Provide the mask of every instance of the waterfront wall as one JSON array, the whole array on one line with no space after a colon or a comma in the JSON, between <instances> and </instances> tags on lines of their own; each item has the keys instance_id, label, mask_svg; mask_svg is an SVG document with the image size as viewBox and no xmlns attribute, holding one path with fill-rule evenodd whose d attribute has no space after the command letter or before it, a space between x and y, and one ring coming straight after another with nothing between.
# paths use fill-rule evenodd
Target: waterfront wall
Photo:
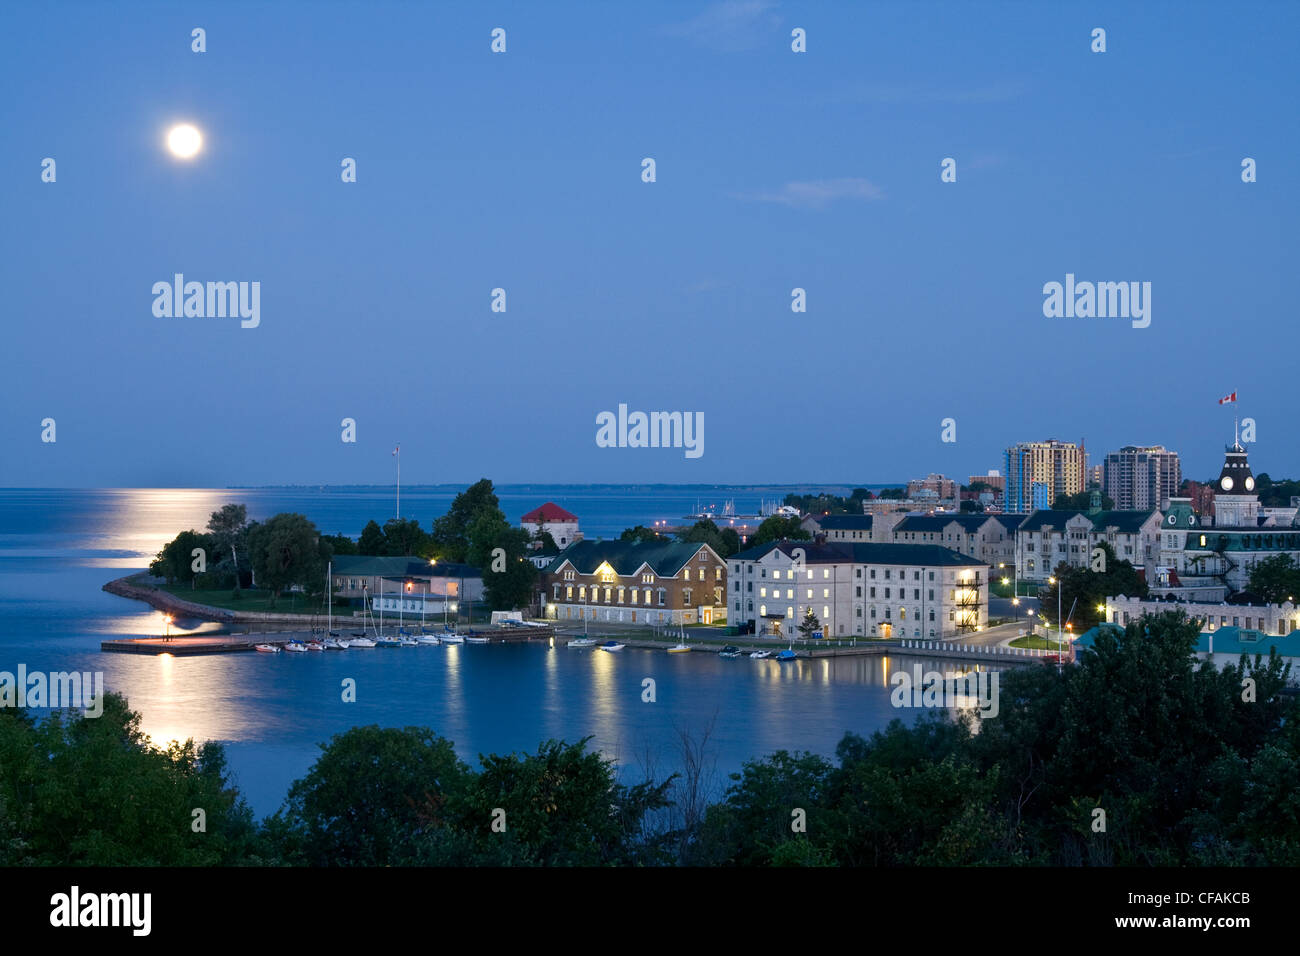
<instances>
[{"instance_id":1,"label":"waterfront wall","mask_svg":"<svg viewBox=\"0 0 1300 956\"><path fill-rule=\"evenodd\" d=\"M144 602L161 611L181 616L226 623L303 623L310 615L266 612L235 611L213 607L186 600L161 590L139 586L129 583L129 576L106 583L101 590L120 596Z\"/></svg>"}]
</instances>

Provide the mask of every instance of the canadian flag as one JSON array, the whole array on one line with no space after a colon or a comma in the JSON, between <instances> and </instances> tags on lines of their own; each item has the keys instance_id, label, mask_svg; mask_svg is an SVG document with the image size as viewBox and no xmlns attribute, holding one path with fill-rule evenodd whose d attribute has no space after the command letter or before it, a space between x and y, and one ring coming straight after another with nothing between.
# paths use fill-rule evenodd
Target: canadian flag
<instances>
[{"instance_id":1,"label":"canadian flag","mask_svg":"<svg viewBox=\"0 0 1300 956\"><path fill-rule=\"evenodd\" d=\"M1218 400L1218 404L1223 405L1223 404L1234 403L1237 401L1237 393L1235 391Z\"/></svg>"},{"instance_id":2,"label":"canadian flag","mask_svg":"<svg viewBox=\"0 0 1300 956\"><path fill-rule=\"evenodd\" d=\"M400 442L395 448L391 455L397 456L400 452ZM1233 396L1235 398L1235 392Z\"/></svg>"}]
</instances>

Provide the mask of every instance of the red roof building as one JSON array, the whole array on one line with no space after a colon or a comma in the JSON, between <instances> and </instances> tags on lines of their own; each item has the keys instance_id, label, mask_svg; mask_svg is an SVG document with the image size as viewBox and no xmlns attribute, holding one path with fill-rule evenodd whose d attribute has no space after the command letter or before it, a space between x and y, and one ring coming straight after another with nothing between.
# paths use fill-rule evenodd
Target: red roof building
<instances>
[{"instance_id":1,"label":"red roof building","mask_svg":"<svg viewBox=\"0 0 1300 956\"><path fill-rule=\"evenodd\" d=\"M547 523L575 523L579 520L576 516L552 502L548 502L522 516L521 522L530 524Z\"/></svg>"},{"instance_id":2,"label":"red roof building","mask_svg":"<svg viewBox=\"0 0 1300 956\"><path fill-rule=\"evenodd\" d=\"M577 516L552 502L548 502L524 515L521 520L521 527L535 535L543 528L550 534L557 546L562 549L582 538Z\"/></svg>"}]
</instances>

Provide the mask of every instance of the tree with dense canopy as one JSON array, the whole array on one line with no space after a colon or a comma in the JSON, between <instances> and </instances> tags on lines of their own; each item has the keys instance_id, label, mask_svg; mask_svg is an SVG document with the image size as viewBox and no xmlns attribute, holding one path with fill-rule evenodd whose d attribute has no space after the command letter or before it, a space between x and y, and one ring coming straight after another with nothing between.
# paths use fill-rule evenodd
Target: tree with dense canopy
<instances>
[{"instance_id":1,"label":"tree with dense canopy","mask_svg":"<svg viewBox=\"0 0 1300 956\"><path fill-rule=\"evenodd\" d=\"M262 523L253 523L248 530L248 548L257 585L271 591L272 606L285 588L298 585L311 594L324 590L324 576L329 553L315 525L303 515L295 513L280 513Z\"/></svg>"},{"instance_id":2,"label":"tree with dense canopy","mask_svg":"<svg viewBox=\"0 0 1300 956\"><path fill-rule=\"evenodd\" d=\"M747 547L753 547L775 541L784 540L811 540L810 532L802 528L799 518L789 517L773 516L764 520L747 542Z\"/></svg>"},{"instance_id":3,"label":"tree with dense canopy","mask_svg":"<svg viewBox=\"0 0 1300 956\"><path fill-rule=\"evenodd\" d=\"M1286 602L1294 603L1296 596L1300 596L1300 567L1289 554L1282 553L1259 561L1250 571L1247 590L1268 603L1279 604Z\"/></svg>"},{"instance_id":4,"label":"tree with dense canopy","mask_svg":"<svg viewBox=\"0 0 1300 956\"><path fill-rule=\"evenodd\" d=\"M192 530L179 532L176 538L166 544L149 566L149 570L152 575L165 579L168 584L187 583L193 588L199 573L195 569L194 549L200 549L207 554L214 554L214 546L211 536Z\"/></svg>"},{"instance_id":5,"label":"tree with dense canopy","mask_svg":"<svg viewBox=\"0 0 1300 956\"><path fill-rule=\"evenodd\" d=\"M434 521L431 545L434 553L429 555L448 562L467 563L471 545L470 528L484 514L502 514L491 480L483 478L456 496L447 513Z\"/></svg>"},{"instance_id":6,"label":"tree with dense canopy","mask_svg":"<svg viewBox=\"0 0 1300 956\"><path fill-rule=\"evenodd\" d=\"M667 536L642 525L637 525L623 531L620 535L620 541L640 541L644 543L662 543L669 540Z\"/></svg>"},{"instance_id":7,"label":"tree with dense canopy","mask_svg":"<svg viewBox=\"0 0 1300 956\"><path fill-rule=\"evenodd\" d=\"M209 559L215 566L213 570L220 579L233 578L232 588L237 592L240 588L240 570L238 552L246 547L246 535L248 524L247 509L244 504L230 503L211 513L207 529L211 539L214 552Z\"/></svg>"},{"instance_id":8,"label":"tree with dense canopy","mask_svg":"<svg viewBox=\"0 0 1300 956\"><path fill-rule=\"evenodd\" d=\"M1059 606L1062 617L1071 624L1073 633L1080 634L1103 620L1103 612L1098 609L1107 598L1121 596L1145 598L1150 591L1144 579L1128 560L1118 561L1110 544L1104 541L1098 547L1103 551L1105 571L1094 572L1090 567L1072 567L1062 563L1056 569L1051 582L1039 591L1039 612L1045 621L1050 621L1055 627L1058 607L1058 588L1060 592Z\"/></svg>"}]
</instances>

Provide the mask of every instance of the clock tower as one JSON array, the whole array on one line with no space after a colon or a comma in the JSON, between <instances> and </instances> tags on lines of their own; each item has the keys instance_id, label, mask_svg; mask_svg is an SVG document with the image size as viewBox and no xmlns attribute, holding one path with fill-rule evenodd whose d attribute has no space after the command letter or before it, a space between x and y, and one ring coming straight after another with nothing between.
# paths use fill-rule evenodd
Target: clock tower
<instances>
[{"instance_id":1,"label":"clock tower","mask_svg":"<svg viewBox=\"0 0 1300 956\"><path fill-rule=\"evenodd\" d=\"M1214 500L1215 516L1215 527L1254 527L1258 526L1259 504L1258 496L1255 492L1255 481L1248 463L1246 450L1237 440L1231 445L1226 447L1225 461L1216 485L1216 492Z\"/></svg>"}]
</instances>

